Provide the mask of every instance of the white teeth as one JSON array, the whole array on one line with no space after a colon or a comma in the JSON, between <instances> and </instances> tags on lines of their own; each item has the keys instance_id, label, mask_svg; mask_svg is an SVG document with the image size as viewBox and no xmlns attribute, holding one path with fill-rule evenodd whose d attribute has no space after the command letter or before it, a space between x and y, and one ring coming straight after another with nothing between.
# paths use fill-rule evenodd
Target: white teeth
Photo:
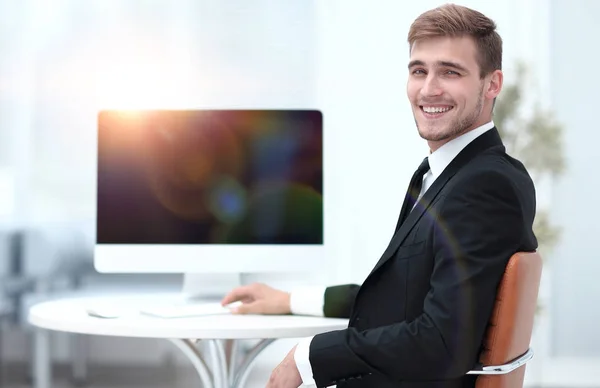
<instances>
[{"instance_id":1,"label":"white teeth","mask_svg":"<svg viewBox=\"0 0 600 388\"><path fill-rule=\"evenodd\" d=\"M442 113L447 111L451 109L451 107L444 107L446 108L438 107L429 107L423 106L423 110L428 113Z\"/></svg>"}]
</instances>

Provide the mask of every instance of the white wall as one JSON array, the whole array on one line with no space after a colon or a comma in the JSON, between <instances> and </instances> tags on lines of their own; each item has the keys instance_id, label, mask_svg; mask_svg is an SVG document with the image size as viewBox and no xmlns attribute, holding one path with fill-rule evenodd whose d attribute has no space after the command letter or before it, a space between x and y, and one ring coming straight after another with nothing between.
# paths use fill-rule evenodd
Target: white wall
<instances>
[{"instance_id":1,"label":"white wall","mask_svg":"<svg viewBox=\"0 0 600 388\"><path fill-rule=\"evenodd\" d=\"M597 324L600 320L600 293L597 284L600 267L599 255L594 243L597 239L597 221L600 217L600 211L595 205L600 183L594 160L600 140L595 109L597 105L600 80L596 74L595 66L600 60L600 55L594 43L600 35L600 27L595 19L600 12L600 3L592 0L552 0L552 30L551 39L553 47L551 62L552 73L552 98L556 114L565 125L565 138L564 145L567 158L568 169L563 178L556 184L553 194L553 205L552 214L555 220L563 229L559 245L551 259L553 268L552 327L552 351L555 356L600 357L600 336Z\"/></svg>"}]
</instances>

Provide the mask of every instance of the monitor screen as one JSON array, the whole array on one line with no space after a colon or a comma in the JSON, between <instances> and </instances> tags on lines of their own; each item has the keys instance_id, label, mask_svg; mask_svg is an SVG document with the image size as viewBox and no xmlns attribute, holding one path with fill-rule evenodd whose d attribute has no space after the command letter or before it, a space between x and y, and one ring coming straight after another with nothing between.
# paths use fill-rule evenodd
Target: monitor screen
<instances>
[{"instance_id":1,"label":"monitor screen","mask_svg":"<svg viewBox=\"0 0 600 388\"><path fill-rule=\"evenodd\" d=\"M172 110L126 111L100 111L98 122L97 215L97 244L208 245L287 245L323 245L323 141L321 112L313 110Z\"/></svg>"}]
</instances>

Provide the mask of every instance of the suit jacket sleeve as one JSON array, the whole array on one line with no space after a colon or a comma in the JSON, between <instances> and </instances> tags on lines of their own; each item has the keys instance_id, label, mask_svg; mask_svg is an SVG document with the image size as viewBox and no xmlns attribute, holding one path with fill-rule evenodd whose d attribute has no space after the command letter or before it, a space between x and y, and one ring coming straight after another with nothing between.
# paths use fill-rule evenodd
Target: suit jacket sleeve
<instances>
[{"instance_id":1,"label":"suit jacket sleeve","mask_svg":"<svg viewBox=\"0 0 600 388\"><path fill-rule=\"evenodd\" d=\"M525 225L520 203L510 180L503 175L489 171L479 173L457 184L457 188L448 193L440 204L434 229L430 236L434 259L430 290L424 302L424 313L413 320L361 331L352 328L316 335L311 343L310 359L317 387L333 386L337 381L357 378L371 374L383 374L393 381L450 379L464 376L476 362L481 343L494 303L497 287L509 259L520 247Z\"/></svg>"},{"instance_id":2,"label":"suit jacket sleeve","mask_svg":"<svg viewBox=\"0 0 600 388\"><path fill-rule=\"evenodd\" d=\"M347 284L343 285L330 286L325 290L324 299L323 312L325 317L334 318L349 318L351 313L352 307L360 286L355 284Z\"/></svg>"}]
</instances>

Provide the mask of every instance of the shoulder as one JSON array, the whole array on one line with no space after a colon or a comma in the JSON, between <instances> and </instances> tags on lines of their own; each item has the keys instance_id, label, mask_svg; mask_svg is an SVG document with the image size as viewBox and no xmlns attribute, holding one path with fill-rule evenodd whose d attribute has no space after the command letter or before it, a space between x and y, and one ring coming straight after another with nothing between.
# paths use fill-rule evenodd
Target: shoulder
<instances>
[{"instance_id":1,"label":"shoulder","mask_svg":"<svg viewBox=\"0 0 600 388\"><path fill-rule=\"evenodd\" d=\"M494 234L498 238L512 238L516 241L521 241L525 236L531 236L530 242L536 240L531 229L536 211L536 194L532 179L523 164L502 152L485 152L478 155L460 169L447 183L441 193L441 197L436 206L438 218L445 228L457 234L467 234L476 239L482 239Z\"/></svg>"},{"instance_id":2,"label":"shoulder","mask_svg":"<svg viewBox=\"0 0 600 388\"><path fill-rule=\"evenodd\" d=\"M484 213L497 213L501 209L513 211L517 210L524 211L528 216L535 213L536 203L536 196L535 189L532 179L523 164L502 152L482 152L466 164L450 179L442 190L438 209L443 213L457 209L463 211L467 208Z\"/></svg>"},{"instance_id":3,"label":"shoulder","mask_svg":"<svg viewBox=\"0 0 600 388\"><path fill-rule=\"evenodd\" d=\"M536 192L533 181L525 166L518 160L509 156L505 153L492 149L478 155L459 170L449 183L449 192L463 192L476 191L505 193L509 191L515 194L532 195Z\"/></svg>"}]
</instances>

